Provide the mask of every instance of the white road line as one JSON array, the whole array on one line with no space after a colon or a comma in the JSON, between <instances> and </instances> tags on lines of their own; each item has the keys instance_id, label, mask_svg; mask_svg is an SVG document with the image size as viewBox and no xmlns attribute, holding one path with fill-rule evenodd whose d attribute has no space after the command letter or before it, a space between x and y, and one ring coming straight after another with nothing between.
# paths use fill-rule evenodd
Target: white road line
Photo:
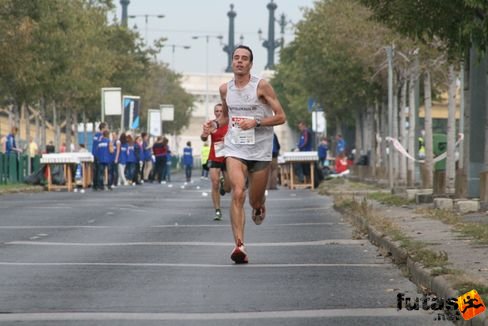
<instances>
[{"instance_id":1,"label":"white road line","mask_svg":"<svg viewBox=\"0 0 488 326\"><path fill-rule=\"evenodd\" d=\"M102 229L133 229L140 228L138 229L151 228L225 228L229 228L229 224L222 224L197 224L193 225L189 224L172 224L150 225L146 226L142 225L102 225L22 225L16 226L12 225L8 226L0 226L0 230L5 229L5 230L26 229ZM276 227L317 226L346 225L348 223L338 222L322 222L318 223L294 223L272 224L261 225L259 228ZM90 220L86 223L91 224L96 222L95 220Z\"/></svg>"},{"instance_id":2,"label":"white road line","mask_svg":"<svg viewBox=\"0 0 488 326\"><path fill-rule=\"evenodd\" d=\"M112 267L167 267L190 268L236 268L236 264L198 264L176 263L96 263L82 262L78 263L74 262L44 262L40 263L32 262L0 262L0 267L17 267L21 266L36 267L60 267L64 266L68 267L73 266ZM346 263L340 264L322 264L318 263L314 264L254 264L238 265L244 268L290 268L294 267L303 268L309 268L316 267L320 268L343 267L351 268L356 267L383 268L391 267L390 265L381 263L365 264Z\"/></svg>"},{"instance_id":3,"label":"white road line","mask_svg":"<svg viewBox=\"0 0 488 326\"><path fill-rule=\"evenodd\" d=\"M87 312L83 313L75 312L49 313L22 313L0 314L0 321L103 321L193 321L242 320L271 319L324 318L339 318L378 317L404 317L427 316L427 314L421 311L408 311L405 309L398 311L394 308L358 308L356 309L338 309L304 310L276 311L254 312L216 313L141 313Z\"/></svg>"},{"instance_id":4,"label":"white road line","mask_svg":"<svg viewBox=\"0 0 488 326\"><path fill-rule=\"evenodd\" d=\"M68 246L93 247L97 246L102 247L129 246L223 246L227 247L235 245L234 243L228 242L148 242L136 242L92 243L62 242L24 241L5 242L5 245L45 246ZM265 243L251 243L245 245L248 247L282 247L305 246L315 246L338 245L359 245L368 243L368 240L335 239L324 240L301 242L287 242Z\"/></svg>"}]
</instances>

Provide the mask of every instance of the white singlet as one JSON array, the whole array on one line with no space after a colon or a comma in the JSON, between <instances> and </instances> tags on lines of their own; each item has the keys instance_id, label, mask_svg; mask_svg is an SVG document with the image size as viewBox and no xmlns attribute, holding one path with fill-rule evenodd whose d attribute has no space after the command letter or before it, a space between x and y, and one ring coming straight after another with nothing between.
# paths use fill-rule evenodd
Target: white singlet
<instances>
[{"instance_id":1,"label":"white singlet","mask_svg":"<svg viewBox=\"0 0 488 326\"><path fill-rule=\"evenodd\" d=\"M255 76L251 76L249 83L241 89L237 87L234 80L228 81L227 86L226 102L228 108L229 122L228 131L225 137L224 146L225 156L257 161L272 161L273 126L263 126L246 130L241 130L237 123L239 120L246 119L264 118L273 116L273 112L270 106L260 101L257 95L257 89L261 79Z\"/></svg>"}]
</instances>

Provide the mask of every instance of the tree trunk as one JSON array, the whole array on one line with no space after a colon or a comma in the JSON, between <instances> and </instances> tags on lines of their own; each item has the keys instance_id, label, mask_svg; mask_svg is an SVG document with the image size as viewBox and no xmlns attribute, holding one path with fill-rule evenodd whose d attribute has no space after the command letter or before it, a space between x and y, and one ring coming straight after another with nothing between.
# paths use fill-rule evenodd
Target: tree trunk
<instances>
[{"instance_id":1,"label":"tree trunk","mask_svg":"<svg viewBox=\"0 0 488 326\"><path fill-rule=\"evenodd\" d=\"M380 111L380 107L379 102L375 101L374 115L375 129L374 140L376 156L375 165L378 169L381 165L382 156L381 145L381 138L380 119L381 115Z\"/></svg>"},{"instance_id":2,"label":"tree trunk","mask_svg":"<svg viewBox=\"0 0 488 326\"><path fill-rule=\"evenodd\" d=\"M386 104L387 103L382 103L382 108L380 118L381 116L380 138L381 136L381 166L385 168L386 169L388 169L388 165L387 154L386 148L387 148L386 138L388 129L387 123L388 117L388 108Z\"/></svg>"},{"instance_id":3,"label":"tree trunk","mask_svg":"<svg viewBox=\"0 0 488 326\"><path fill-rule=\"evenodd\" d=\"M42 151L44 151L46 147L47 142L46 135L46 131L47 127L46 122L46 102L44 98L41 98L40 107L40 112L42 121L41 128L41 136L40 147Z\"/></svg>"},{"instance_id":4,"label":"tree trunk","mask_svg":"<svg viewBox=\"0 0 488 326\"><path fill-rule=\"evenodd\" d=\"M55 131L55 147L57 152L59 152L61 143L60 140L60 128L58 122L58 116L57 111L56 102L53 101L52 105L53 111L53 124Z\"/></svg>"},{"instance_id":5,"label":"tree trunk","mask_svg":"<svg viewBox=\"0 0 488 326\"><path fill-rule=\"evenodd\" d=\"M72 114L72 118L74 129L74 140L73 142L75 146L75 151L77 151L79 150L78 131L78 116L76 110L74 110Z\"/></svg>"},{"instance_id":6,"label":"tree trunk","mask_svg":"<svg viewBox=\"0 0 488 326\"><path fill-rule=\"evenodd\" d=\"M376 135L375 130L374 111L374 107L368 104L367 111L367 131L365 137L367 140L367 153L369 160L369 165L372 177L376 176L375 175L376 169L376 140L375 142Z\"/></svg>"},{"instance_id":7,"label":"tree trunk","mask_svg":"<svg viewBox=\"0 0 488 326\"><path fill-rule=\"evenodd\" d=\"M40 116L39 118L40 112L37 112L35 115L34 120L35 118L35 142L41 146L40 128ZM40 150L43 147L39 147Z\"/></svg>"},{"instance_id":8,"label":"tree trunk","mask_svg":"<svg viewBox=\"0 0 488 326\"><path fill-rule=\"evenodd\" d=\"M449 79L448 102L448 111L447 134L447 147L446 170L446 178L445 182L446 186L446 194L455 194L455 153L456 131L456 103L457 75L454 66L451 64L449 67L449 74L448 81ZM488 149L485 145L485 154ZM488 131L488 128L484 129Z\"/></svg>"},{"instance_id":9,"label":"tree trunk","mask_svg":"<svg viewBox=\"0 0 488 326\"><path fill-rule=\"evenodd\" d=\"M14 105L9 105L8 110L8 128L7 133L10 133L12 127L15 125L13 117L14 115L13 110L14 112Z\"/></svg>"},{"instance_id":10,"label":"tree trunk","mask_svg":"<svg viewBox=\"0 0 488 326\"><path fill-rule=\"evenodd\" d=\"M409 86L409 121L408 138L408 153L414 157L417 157L417 153L415 153L415 131L416 127L415 106L415 94L416 72L412 66L410 73ZM412 159L407 161L407 165L408 187L415 187L415 163Z\"/></svg>"},{"instance_id":11,"label":"tree trunk","mask_svg":"<svg viewBox=\"0 0 488 326\"><path fill-rule=\"evenodd\" d=\"M362 123L361 114L360 110L356 110L355 115L355 155L354 159L356 163L360 157L362 153L363 145L362 143L363 137Z\"/></svg>"},{"instance_id":12,"label":"tree trunk","mask_svg":"<svg viewBox=\"0 0 488 326\"><path fill-rule=\"evenodd\" d=\"M402 83L400 101L400 111L399 140L403 147L407 149L407 140L406 119L407 95L407 81L405 77L406 73L405 71ZM407 158L403 155L399 155L399 167L400 171L399 176L399 184L406 185L407 175Z\"/></svg>"},{"instance_id":13,"label":"tree trunk","mask_svg":"<svg viewBox=\"0 0 488 326\"><path fill-rule=\"evenodd\" d=\"M71 147L72 139L71 135L72 127L72 109L69 107L65 109L66 115L65 137L66 141L66 150L67 152L71 152Z\"/></svg>"},{"instance_id":14,"label":"tree trunk","mask_svg":"<svg viewBox=\"0 0 488 326\"><path fill-rule=\"evenodd\" d=\"M82 117L83 129L83 136L85 148L88 149L89 147L88 139L87 124L86 113L83 109Z\"/></svg>"},{"instance_id":15,"label":"tree trunk","mask_svg":"<svg viewBox=\"0 0 488 326\"><path fill-rule=\"evenodd\" d=\"M31 127L30 120L30 111L28 108L26 103L24 103L23 106L23 114L22 112L24 123L25 121L25 128L26 132L25 135L25 139L28 145L30 142L31 134L30 125Z\"/></svg>"},{"instance_id":16,"label":"tree trunk","mask_svg":"<svg viewBox=\"0 0 488 326\"><path fill-rule=\"evenodd\" d=\"M399 135L398 129L399 103L398 91L397 82L395 82L393 96L393 107L392 122L393 126L392 128L393 132L392 136L394 139L398 139ZM399 165L399 160L401 155L395 148L391 142L392 159L393 161L394 180L394 184L398 185Z\"/></svg>"},{"instance_id":17,"label":"tree trunk","mask_svg":"<svg viewBox=\"0 0 488 326\"><path fill-rule=\"evenodd\" d=\"M424 181L423 188L433 188L433 141L432 118L432 100L431 81L431 77L430 72L428 69L424 74L424 105L425 109L424 116L424 127L425 133L424 137L425 147L425 154L424 173L426 177Z\"/></svg>"},{"instance_id":18,"label":"tree trunk","mask_svg":"<svg viewBox=\"0 0 488 326\"><path fill-rule=\"evenodd\" d=\"M14 122L15 126L17 126L19 130L19 132L21 131L20 116L20 107L17 101L16 101L14 105ZM21 138L20 134L19 137L20 138Z\"/></svg>"}]
</instances>

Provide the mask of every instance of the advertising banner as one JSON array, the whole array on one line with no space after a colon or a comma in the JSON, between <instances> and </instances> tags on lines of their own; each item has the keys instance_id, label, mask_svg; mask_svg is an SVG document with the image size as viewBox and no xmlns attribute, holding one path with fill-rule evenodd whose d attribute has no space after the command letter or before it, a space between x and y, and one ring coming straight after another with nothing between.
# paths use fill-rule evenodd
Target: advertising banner
<instances>
[{"instance_id":1,"label":"advertising banner","mask_svg":"<svg viewBox=\"0 0 488 326\"><path fill-rule=\"evenodd\" d=\"M140 97L136 96L123 96L123 128L126 130L138 129L140 124Z\"/></svg>"}]
</instances>

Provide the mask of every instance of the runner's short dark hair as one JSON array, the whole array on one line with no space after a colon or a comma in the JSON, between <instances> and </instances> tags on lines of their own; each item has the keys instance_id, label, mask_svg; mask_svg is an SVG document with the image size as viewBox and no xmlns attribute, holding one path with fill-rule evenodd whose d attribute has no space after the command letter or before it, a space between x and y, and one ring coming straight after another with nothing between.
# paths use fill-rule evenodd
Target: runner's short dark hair
<instances>
[{"instance_id":1,"label":"runner's short dark hair","mask_svg":"<svg viewBox=\"0 0 488 326\"><path fill-rule=\"evenodd\" d=\"M235 51L238 49L244 49L250 52L250 61L252 64L253 60L253 53L250 47L244 45L240 45L236 47L235 47L232 55L234 55Z\"/></svg>"}]
</instances>

